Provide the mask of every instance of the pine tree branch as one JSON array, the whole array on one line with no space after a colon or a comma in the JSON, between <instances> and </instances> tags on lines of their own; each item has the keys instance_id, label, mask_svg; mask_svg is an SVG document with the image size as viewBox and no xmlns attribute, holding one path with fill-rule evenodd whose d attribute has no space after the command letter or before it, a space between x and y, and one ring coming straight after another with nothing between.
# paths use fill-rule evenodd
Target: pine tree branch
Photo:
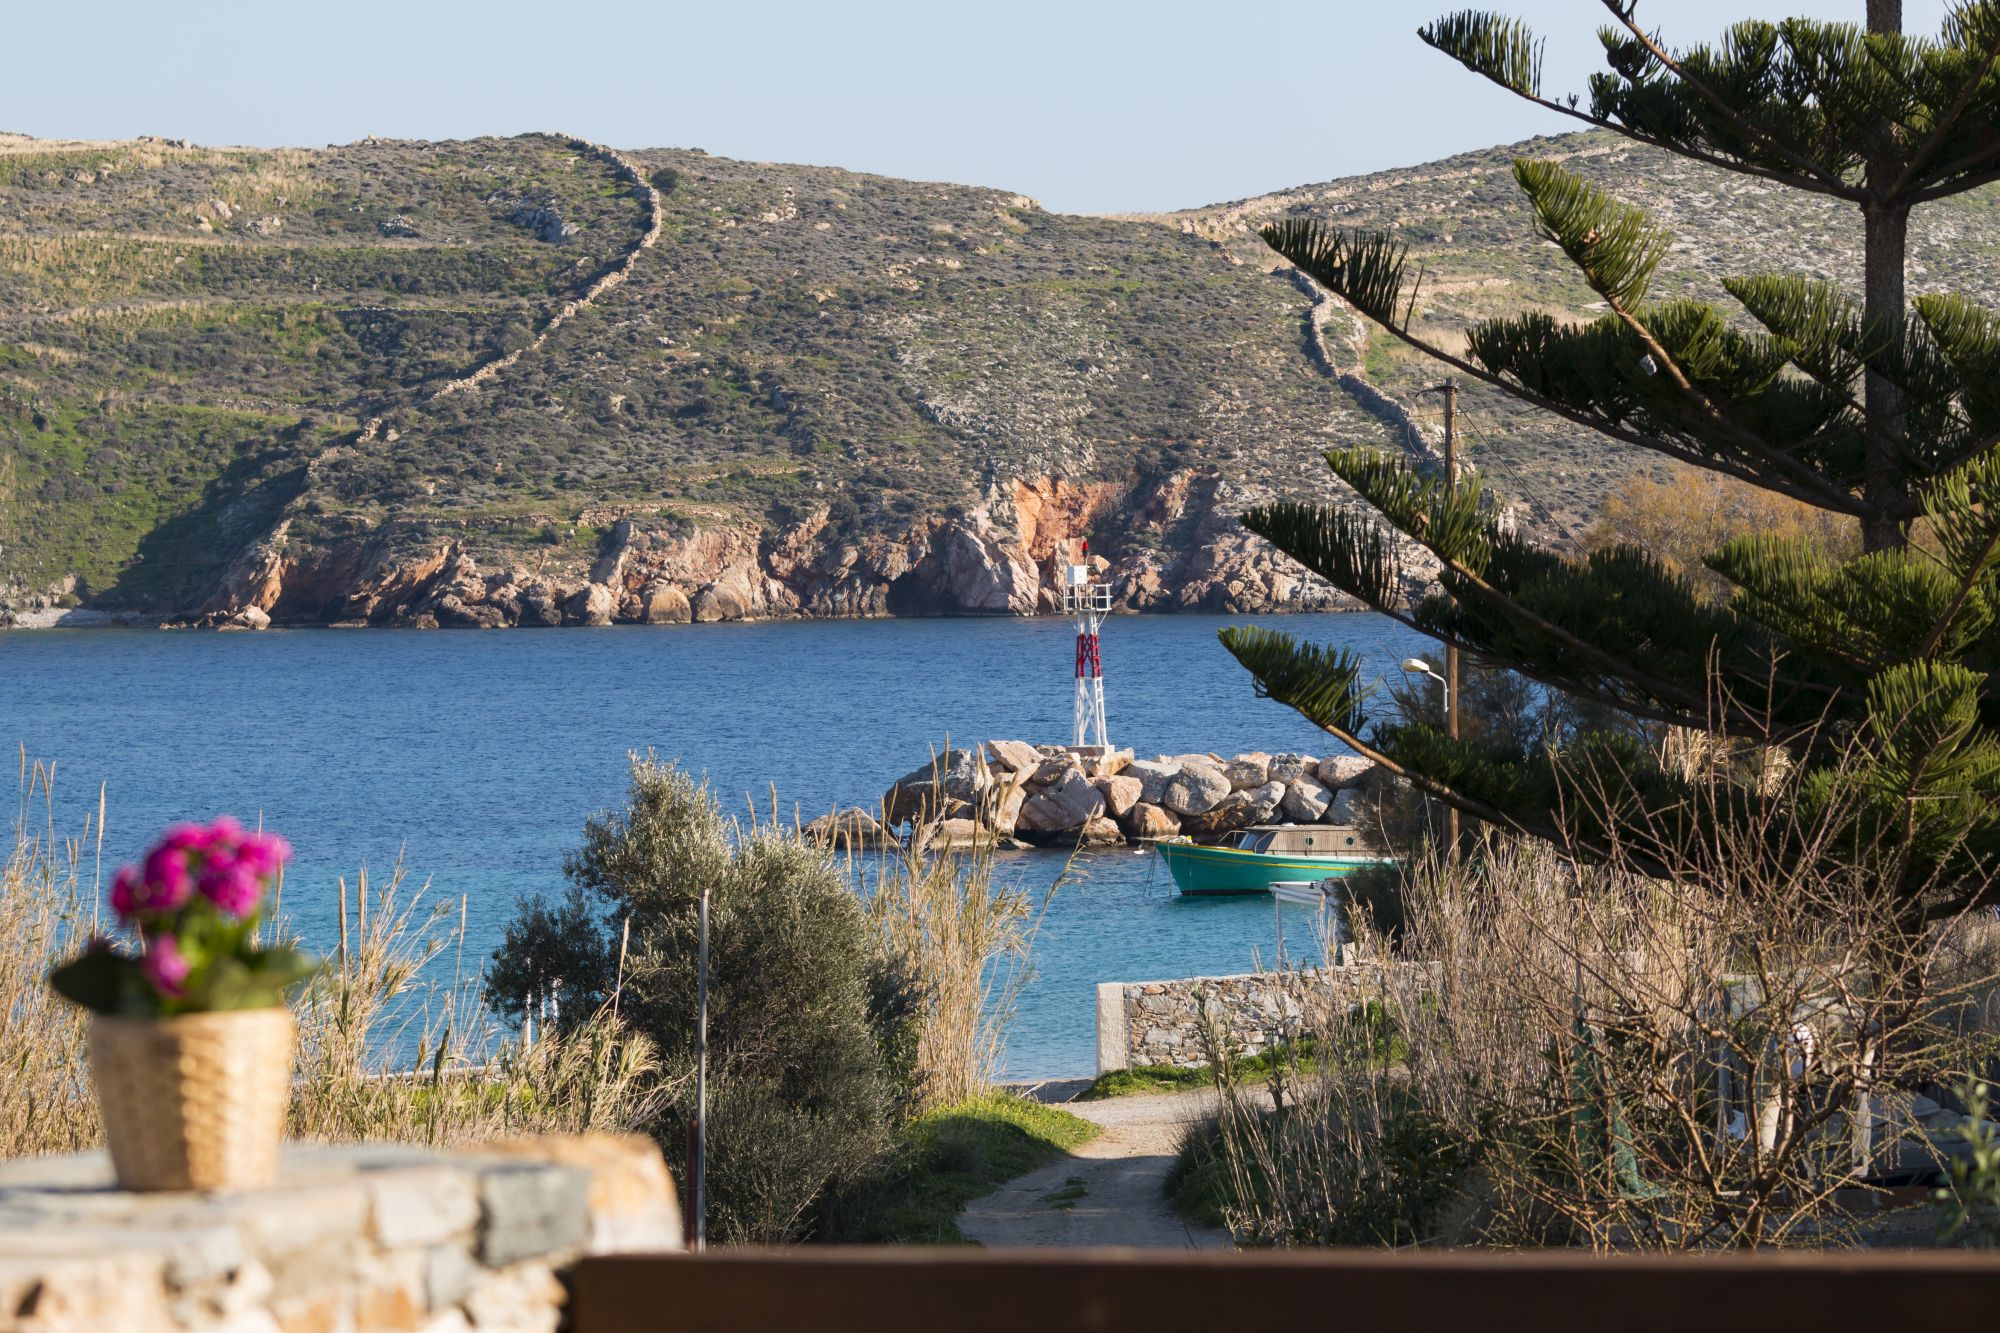
<instances>
[{"instance_id":1,"label":"pine tree branch","mask_svg":"<svg viewBox=\"0 0 2000 1333\"><path fill-rule=\"evenodd\" d=\"M1922 658L1933 657L1945 636L1988 571L1988 565L2000 551L2000 523L1995 523L1983 546L1961 575L1954 597L1918 645L1913 655Z\"/></svg>"},{"instance_id":2,"label":"pine tree branch","mask_svg":"<svg viewBox=\"0 0 2000 1333\"><path fill-rule=\"evenodd\" d=\"M1952 104L1938 120L1930 137L1908 160L1902 174L1886 193L1885 198L1894 200L1910 187L1918 176L1921 165L1937 151L1969 106L1976 90L2000 60L2000 24L1991 29L1993 35L1976 72L1964 82ZM1948 181L1954 170L1949 166L1938 173L1940 186Z\"/></svg>"},{"instance_id":3,"label":"pine tree branch","mask_svg":"<svg viewBox=\"0 0 2000 1333\"><path fill-rule=\"evenodd\" d=\"M1866 197L1865 191L1851 185L1839 175L1777 140L1768 132L1750 123L1703 81L1694 77L1634 21L1636 2L1622 4L1617 0L1601 0L1604 5L1641 46L1667 70L1698 95L1747 137L1760 142L1789 161L1809 178L1814 178L1824 184L1804 187L1859 202Z\"/></svg>"},{"instance_id":4,"label":"pine tree branch","mask_svg":"<svg viewBox=\"0 0 2000 1333\"><path fill-rule=\"evenodd\" d=\"M1955 173L1971 170L2000 156L2000 142L1991 146L1963 156L1934 174L1943 178L1936 184L1914 192L1907 197L1912 206L1964 193L2000 179L2000 164L1971 176L1960 176Z\"/></svg>"},{"instance_id":5,"label":"pine tree branch","mask_svg":"<svg viewBox=\"0 0 2000 1333\"><path fill-rule=\"evenodd\" d=\"M1670 373L1670 378L1682 395L1716 427L1733 438L1737 448L1767 464L1789 472L1808 485L1829 485L1820 472L1768 445L1757 435L1726 417L1707 396L1701 393L1648 327L1634 315L1614 294L1600 293L1605 296L1607 306L1634 335L1639 337L1659 366Z\"/></svg>"},{"instance_id":6,"label":"pine tree branch","mask_svg":"<svg viewBox=\"0 0 2000 1333\"><path fill-rule=\"evenodd\" d=\"M1382 327L1415 350L1523 402L1608 437L1706 470L1718 472L1816 507L1860 518L1873 511L1863 502L1806 467L1786 467L1801 479L1796 482L1672 444L1661 438L1603 421L1581 410L1539 394L1452 353L1392 323L1377 321Z\"/></svg>"},{"instance_id":7,"label":"pine tree branch","mask_svg":"<svg viewBox=\"0 0 2000 1333\"><path fill-rule=\"evenodd\" d=\"M1626 679L1655 698L1675 705L1682 719L1707 716L1710 703L1705 694L1697 695L1672 682L1653 675L1630 661L1586 641L1561 626L1532 611L1461 564L1439 555L1441 564L1490 603L1500 613L1526 625L1591 662L1612 677ZM1789 738L1789 732L1772 729L1767 722L1759 725L1754 714L1738 714L1767 745ZM1628 704L1620 703L1620 710L1642 715ZM1662 714L1654 720L1670 720Z\"/></svg>"},{"instance_id":8,"label":"pine tree branch","mask_svg":"<svg viewBox=\"0 0 2000 1333\"><path fill-rule=\"evenodd\" d=\"M1579 121L1596 129L1608 131L1634 142L1712 167L1810 192L1858 201L1860 195L1850 187L1831 189L1818 178L1730 158L1650 134L1614 120L1598 117L1543 96L1523 92L1494 81L1500 87L1529 103Z\"/></svg>"}]
</instances>

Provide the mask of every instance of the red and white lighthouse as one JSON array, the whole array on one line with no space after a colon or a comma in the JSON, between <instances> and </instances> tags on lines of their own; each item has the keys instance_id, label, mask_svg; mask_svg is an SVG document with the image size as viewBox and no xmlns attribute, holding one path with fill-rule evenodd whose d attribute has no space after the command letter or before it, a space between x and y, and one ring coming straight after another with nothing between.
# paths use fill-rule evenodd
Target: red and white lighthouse
<instances>
[{"instance_id":1,"label":"red and white lighthouse","mask_svg":"<svg viewBox=\"0 0 2000 1333\"><path fill-rule=\"evenodd\" d=\"M1077 628L1072 750L1101 755L1110 753L1106 722L1099 631L1111 608L1111 584L1092 581L1087 540L1082 543L1080 562L1064 566L1062 590L1064 612L1073 616Z\"/></svg>"}]
</instances>

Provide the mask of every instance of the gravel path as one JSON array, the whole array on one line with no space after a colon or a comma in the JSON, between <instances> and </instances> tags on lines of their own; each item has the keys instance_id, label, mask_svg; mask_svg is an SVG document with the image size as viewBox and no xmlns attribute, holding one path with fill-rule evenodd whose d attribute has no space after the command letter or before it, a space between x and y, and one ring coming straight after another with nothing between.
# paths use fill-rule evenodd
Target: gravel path
<instances>
[{"instance_id":1,"label":"gravel path","mask_svg":"<svg viewBox=\"0 0 2000 1333\"><path fill-rule=\"evenodd\" d=\"M1189 1223L1175 1212L1163 1192L1183 1126L1215 1107L1213 1091L1131 1096L1096 1102L1069 1102L1089 1081L1022 1087L1023 1094L1056 1104L1103 1127L1099 1135L1059 1161L1020 1177L966 1207L958 1222L967 1238L990 1247L1041 1246L1131 1246L1152 1248L1227 1249L1232 1245L1226 1232Z\"/></svg>"}]
</instances>

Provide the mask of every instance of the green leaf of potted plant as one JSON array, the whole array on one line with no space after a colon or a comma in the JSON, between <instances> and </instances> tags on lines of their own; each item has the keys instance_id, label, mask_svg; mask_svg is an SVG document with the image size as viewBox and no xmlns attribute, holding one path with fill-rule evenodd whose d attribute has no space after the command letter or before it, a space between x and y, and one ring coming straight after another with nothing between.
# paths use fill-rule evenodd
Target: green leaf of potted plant
<instances>
[{"instance_id":1,"label":"green leaf of potted plant","mask_svg":"<svg viewBox=\"0 0 2000 1333\"><path fill-rule=\"evenodd\" d=\"M207 824L171 827L139 865L121 868L110 891L111 906L136 943L136 952L102 939L50 975L55 991L92 1011L88 1051L105 1133L119 1183L131 1190L243 1188L270 1183L282 1137L296 1038L287 994L317 966L290 945L262 946L258 934L265 898L291 853L283 838L243 828L226 816Z\"/></svg>"}]
</instances>

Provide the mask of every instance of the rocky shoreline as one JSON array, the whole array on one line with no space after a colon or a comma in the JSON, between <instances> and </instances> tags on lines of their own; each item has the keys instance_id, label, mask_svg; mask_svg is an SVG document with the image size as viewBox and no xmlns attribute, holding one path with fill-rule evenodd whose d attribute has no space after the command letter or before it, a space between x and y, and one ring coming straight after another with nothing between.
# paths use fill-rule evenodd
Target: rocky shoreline
<instances>
[{"instance_id":1,"label":"rocky shoreline","mask_svg":"<svg viewBox=\"0 0 2000 1333\"><path fill-rule=\"evenodd\" d=\"M1246 614L1360 609L1359 604L1240 526L1235 514L1270 495L1232 484L1209 467L1160 474L1130 487L1038 477L993 481L981 505L914 519L900 530L862 534L831 504L817 505L779 528L748 522L696 523L658 511L588 511L568 523L532 521L556 543L520 545L513 529L387 523L333 533L285 519L243 548L192 606L139 608L97 598L74 577L34 589L0 582L0 625L26 628L111 623L187 628L260 629L277 626L488 628L732 622L759 620L1046 614L1060 609L1060 573L1089 538L1093 573L1110 586L1115 610ZM1432 572L1420 559L1406 561L1410 593L1417 594ZM562 537L594 529L600 535L590 544Z\"/></svg>"},{"instance_id":2,"label":"rocky shoreline","mask_svg":"<svg viewBox=\"0 0 2000 1333\"><path fill-rule=\"evenodd\" d=\"M991 740L978 747L947 749L889 786L877 811L845 808L811 822L805 833L814 839L860 850L902 845L959 850L1011 847L1091 847L1133 844L1183 836L1213 842L1246 827L1269 823L1351 825L1358 819L1356 801L1376 766L1358 756L1317 757L1296 752L1162 755L1143 761L1124 749L1105 754L1014 740Z\"/></svg>"}]
</instances>

